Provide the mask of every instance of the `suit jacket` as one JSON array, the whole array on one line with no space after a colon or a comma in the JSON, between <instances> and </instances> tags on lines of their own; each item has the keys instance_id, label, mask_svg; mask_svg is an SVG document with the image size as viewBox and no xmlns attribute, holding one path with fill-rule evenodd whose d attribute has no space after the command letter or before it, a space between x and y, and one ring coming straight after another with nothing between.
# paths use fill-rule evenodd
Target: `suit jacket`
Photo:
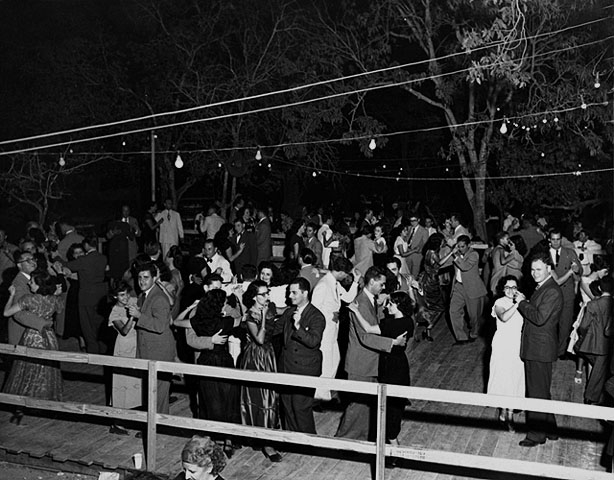
<instances>
[{"instance_id":1,"label":"suit jacket","mask_svg":"<svg viewBox=\"0 0 614 480\"><path fill-rule=\"evenodd\" d=\"M255 227L255 231L257 248L257 259L256 266L263 261L271 260L272 254L271 225L269 219L266 217L258 222Z\"/></svg>"},{"instance_id":2,"label":"suit jacket","mask_svg":"<svg viewBox=\"0 0 614 480\"><path fill-rule=\"evenodd\" d=\"M316 257L316 262L314 266L321 268L323 267L323 261L322 257L323 253L323 246L321 242L317 238L317 236L315 236L310 239L305 238L304 243L305 248L312 250Z\"/></svg>"},{"instance_id":3,"label":"suit jacket","mask_svg":"<svg viewBox=\"0 0 614 480\"><path fill-rule=\"evenodd\" d=\"M26 328L33 328L39 330L42 328L43 323L42 319L32 312L23 311L16 314L8 319L8 337L9 344L18 345L21 338ZM12 284L15 288L15 292L14 301L17 302L25 295L31 293L28 285L29 279L21 272L19 272L14 279Z\"/></svg>"},{"instance_id":4,"label":"suit jacket","mask_svg":"<svg viewBox=\"0 0 614 480\"><path fill-rule=\"evenodd\" d=\"M560 288L551 276L542 286L536 289L529 301L524 300L519 303L518 309L524 318L521 341L520 357L524 360L546 362L553 362L557 360L558 342L558 329L559 319L563 306L563 296Z\"/></svg>"},{"instance_id":5,"label":"suit jacket","mask_svg":"<svg viewBox=\"0 0 614 480\"><path fill-rule=\"evenodd\" d=\"M377 335L367 333L358 322L354 313L350 311L350 318L349 341L345 364L345 369L347 373L365 377L377 377L380 352L390 352L392 348L392 343L391 339ZM355 301L358 305L358 309L362 316L372 325L378 325L378 321L375 308L366 293L362 290L357 296Z\"/></svg>"},{"instance_id":6,"label":"suit jacket","mask_svg":"<svg viewBox=\"0 0 614 480\"><path fill-rule=\"evenodd\" d=\"M77 273L79 278L79 298L78 296L79 305L85 305L89 306L98 305L101 300L108 294L108 287L105 278L105 272L107 264L107 257L94 250L89 252L85 255L67 263L66 266L72 271Z\"/></svg>"},{"instance_id":7,"label":"suit jacket","mask_svg":"<svg viewBox=\"0 0 614 480\"><path fill-rule=\"evenodd\" d=\"M579 348L579 352L596 355L605 355L609 354L612 346L612 338L610 334L612 327L612 297L608 295L597 298L587 303L583 318L578 329L579 334L584 333L584 338Z\"/></svg>"},{"instance_id":8,"label":"suit jacket","mask_svg":"<svg viewBox=\"0 0 614 480\"><path fill-rule=\"evenodd\" d=\"M283 333L284 343L281 356L280 371L286 373L316 376L321 375L322 365L322 355L320 348L322 336L325 326L324 314L309 302L301 314L299 329L295 329L293 315L297 309L296 305L287 309L275 325L275 333Z\"/></svg>"},{"instance_id":9,"label":"suit jacket","mask_svg":"<svg viewBox=\"0 0 614 480\"><path fill-rule=\"evenodd\" d=\"M455 270L459 270L460 270L462 283L469 298L475 299L487 295L487 290L479 274L479 256L477 252L472 249L469 249L465 256L455 258L454 263ZM457 282L456 277L456 271L455 272L453 285Z\"/></svg>"},{"instance_id":10,"label":"suit jacket","mask_svg":"<svg viewBox=\"0 0 614 480\"><path fill-rule=\"evenodd\" d=\"M257 258L257 249L255 236L253 232L249 232L244 230L239 240L235 232L231 238L231 241L233 253L238 251L241 243L245 244L243 251L233 262L236 274L241 274L241 272L243 265L250 264L256 266Z\"/></svg>"},{"instance_id":11,"label":"suit jacket","mask_svg":"<svg viewBox=\"0 0 614 480\"><path fill-rule=\"evenodd\" d=\"M575 262L579 266L580 262L575 251L571 248L561 247L559 255L559 261L553 269L558 277L564 276L571 268L571 264ZM567 280L567 281L560 286L565 295L574 295L574 276L572 275ZM548 251L550 255L550 249Z\"/></svg>"},{"instance_id":12,"label":"suit jacket","mask_svg":"<svg viewBox=\"0 0 614 480\"><path fill-rule=\"evenodd\" d=\"M69 233L58 243L57 252L59 256L62 260L67 260L66 254L68 250L71 245L76 243L80 244L84 241L84 237L73 230L73 231Z\"/></svg>"},{"instance_id":13,"label":"suit jacket","mask_svg":"<svg viewBox=\"0 0 614 480\"><path fill-rule=\"evenodd\" d=\"M175 340L170 327L171 306L167 297L158 285L154 285L140 307L141 315L136 324L137 334L137 358L166 361L174 361L176 353L175 344Z\"/></svg>"},{"instance_id":14,"label":"suit jacket","mask_svg":"<svg viewBox=\"0 0 614 480\"><path fill-rule=\"evenodd\" d=\"M411 239L408 243L409 250L414 250L413 255L422 255L422 250L424 246L428 240L429 236L428 232L424 226L418 225L415 231L412 236L410 230L410 235Z\"/></svg>"}]
</instances>

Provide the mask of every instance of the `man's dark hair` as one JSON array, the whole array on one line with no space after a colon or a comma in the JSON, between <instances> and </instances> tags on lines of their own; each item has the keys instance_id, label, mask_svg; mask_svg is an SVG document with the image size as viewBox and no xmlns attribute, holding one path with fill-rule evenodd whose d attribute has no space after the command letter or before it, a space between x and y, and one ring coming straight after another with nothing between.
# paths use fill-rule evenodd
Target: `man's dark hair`
<instances>
[{"instance_id":1,"label":"man's dark hair","mask_svg":"<svg viewBox=\"0 0 614 480\"><path fill-rule=\"evenodd\" d=\"M257 266L255 266L251 264L246 264L241 267L241 274L243 281L251 281L256 279L258 271L256 267Z\"/></svg>"},{"instance_id":2,"label":"man's dark hair","mask_svg":"<svg viewBox=\"0 0 614 480\"><path fill-rule=\"evenodd\" d=\"M471 240L469 236L467 235L460 235L457 239L457 243L462 242L467 244L468 245L470 244Z\"/></svg>"},{"instance_id":3,"label":"man's dark hair","mask_svg":"<svg viewBox=\"0 0 614 480\"><path fill-rule=\"evenodd\" d=\"M293 285L297 285L300 290L309 294L311 290L309 281L307 279L300 277L298 277L294 279L289 283L289 286Z\"/></svg>"},{"instance_id":4,"label":"man's dark hair","mask_svg":"<svg viewBox=\"0 0 614 480\"><path fill-rule=\"evenodd\" d=\"M306 224L306 228L311 228L316 232L318 231L319 227L315 222L309 222Z\"/></svg>"},{"instance_id":5,"label":"man's dark hair","mask_svg":"<svg viewBox=\"0 0 614 480\"><path fill-rule=\"evenodd\" d=\"M386 261L386 265L390 264L391 263L395 263L400 270L402 264L400 259L396 257L392 256L393 257L389 257Z\"/></svg>"},{"instance_id":6,"label":"man's dark hair","mask_svg":"<svg viewBox=\"0 0 614 480\"><path fill-rule=\"evenodd\" d=\"M350 260L345 257L341 256L335 256L331 261L329 267L331 271L343 272L347 274L351 273L353 266Z\"/></svg>"},{"instance_id":7,"label":"man's dark hair","mask_svg":"<svg viewBox=\"0 0 614 480\"><path fill-rule=\"evenodd\" d=\"M223 279L222 279L221 275L220 275L216 273L213 273L206 275L203 280L203 285L208 286L212 286L210 285L214 282L218 282L223 283Z\"/></svg>"},{"instance_id":8,"label":"man's dark hair","mask_svg":"<svg viewBox=\"0 0 614 480\"><path fill-rule=\"evenodd\" d=\"M88 235L84 238L83 242L84 248L86 244L96 249L98 248L98 237L95 235Z\"/></svg>"},{"instance_id":9,"label":"man's dark hair","mask_svg":"<svg viewBox=\"0 0 614 480\"><path fill-rule=\"evenodd\" d=\"M602 292L612 294L614 286L614 281L611 276L607 275L603 277L602 277L600 281L600 287L602 291Z\"/></svg>"},{"instance_id":10,"label":"man's dark hair","mask_svg":"<svg viewBox=\"0 0 614 480\"><path fill-rule=\"evenodd\" d=\"M316 261L316 257L314 253L311 249L307 248L302 248L299 255L301 259L305 264L309 265L313 265Z\"/></svg>"},{"instance_id":11,"label":"man's dark hair","mask_svg":"<svg viewBox=\"0 0 614 480\"><path fill-rule=\"evenodd\" d=\"M384 270L378 267L374 266L371 266L366 272L364 278L364 285L366 286L371 282L369 281L377 279L383 276L385 277L386 276Z\"/></svg>"},{"instance_id":12,"label":"man's dark hair","mask_svg":"<svg viewBox=\"0 0 614 480\"><path fill-rule=\"evenodd\" d=\"M145 263L137 266L136 272L138 278L138 274L146 271L150 273L152 277L156 277L158 273L158 271L156 265L152 262L147 262Z\"/></svg>"},{"instance_id":13,"label":"man's dark hair","mask_svg":"<svg viewBox=\"0 0 614 480\"><path fill-rule=\"evenodd\" d=\"M536 251L532 256L530 262L530 264L540 260L545 264L551 266L549 267L553 267L553 264L552 259L549 253L549 251Z\"/></svg>"}]
</instances>

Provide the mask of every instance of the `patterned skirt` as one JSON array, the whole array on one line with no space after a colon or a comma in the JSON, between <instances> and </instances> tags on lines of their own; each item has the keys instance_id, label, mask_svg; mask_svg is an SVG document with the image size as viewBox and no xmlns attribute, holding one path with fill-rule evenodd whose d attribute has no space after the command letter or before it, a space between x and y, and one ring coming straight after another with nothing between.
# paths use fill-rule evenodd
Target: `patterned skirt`
<instances>
[{"instance_id":1,"label":"patterned skirt","mask_svg":"<svg viewBox=\"0 0 614 480\"><path fill-rule=\"evenodd\" d=\"M4 393L38 398L47 400L62 401L63 385L59 362L35 358L15 357L17 358L13 363L3 389ZM52 328L44 328L42 332L27 327L18 345L47 350L58 350L58 341Z\"/></svg>"}]
</instances>

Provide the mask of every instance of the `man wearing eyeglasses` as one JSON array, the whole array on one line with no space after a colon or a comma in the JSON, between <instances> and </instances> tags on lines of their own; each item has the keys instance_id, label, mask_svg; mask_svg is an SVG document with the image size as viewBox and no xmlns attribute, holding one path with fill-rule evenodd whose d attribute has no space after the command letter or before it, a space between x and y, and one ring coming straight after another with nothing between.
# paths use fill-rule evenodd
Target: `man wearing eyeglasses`
<instances>
[{"instance_id":1,"label":"man wearing eyeglasses","mask_svg":"<svg viewBox=\"0 0 614 480\"><path fill-rule=\"evenodd\" d=\"M19 251L15 253L15 263L18 269L18 273L11 284L15 289L14 301L17 302L25 295L31 293L28 285L32 272L36 269L37 265L36 260L31 253ZM8 328L9 344L18 345L26 327L28 327L38 320L38 316L26 311L22 311L9 318L8 323Z\"/></svg>"}]
</instances>

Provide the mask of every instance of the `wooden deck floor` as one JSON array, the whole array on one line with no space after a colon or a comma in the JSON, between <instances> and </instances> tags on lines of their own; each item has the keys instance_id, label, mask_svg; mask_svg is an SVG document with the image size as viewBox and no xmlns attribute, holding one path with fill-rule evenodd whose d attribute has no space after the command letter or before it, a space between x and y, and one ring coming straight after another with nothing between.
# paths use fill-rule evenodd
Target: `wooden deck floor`
<instances>
[{"instance_id":1,"label":"wooden deck floor","mask_svg":"<svg viewBox=\"0 0 614 480\"><path fill-rule=\"evenodd\" d=\"M495 419L495 409L420 401L415 401L406 411L400 441L405 445L515 459L523 459L600 471L605 471L602 455L606 435L603 427L598 421L567 417L557 417L562 439L529 450L518 445L523 436L523 414L518 421L518 433L502 431ZM10 453L26 453L33 457L49 457L59 462L72 461L87 465L101 465L108 469L131 468L133 454L144 451L143 441L132 436L119 436L108 433L109 424L98 418L69 417L53 418L43 413L26 417L20 426L8 424L10 414L4 406L0 413L0 448ZM370 458L332 451L313 450L287 445L278 445L283 452L283 462L276 464L271 463L259 452L245 446L232 457L223 473L227 480L327 479L344 480L367 479L371 477ZM413 344L411 364L412 385L418 386L476 392L484 392L484 361L486 347L482 341L463 346L453 346L453 340L447 326L441 322L434 332L435 342ZM63 366L65 377L65 399L70 401L104 404L102 368L72 364ZM442 480L472 478L509 478L481 471L466 471L417 462L402 461L396 468L387 470L386 479ZM179 453L188 436L195 433L163 430L158 433L158 472L168 474L179 472ZM559 401L581 402L584 384L576 385L573 380L575 368L571 360L556 363L553 384L553 397ZM331 411L315 414L318 434L334 436L341 413ZM188 395L178 392L179 400L171 406L171 415L190 416ZM63 343L62 349L70 349L74 345Z\"/></svg>"}]
</instances>

